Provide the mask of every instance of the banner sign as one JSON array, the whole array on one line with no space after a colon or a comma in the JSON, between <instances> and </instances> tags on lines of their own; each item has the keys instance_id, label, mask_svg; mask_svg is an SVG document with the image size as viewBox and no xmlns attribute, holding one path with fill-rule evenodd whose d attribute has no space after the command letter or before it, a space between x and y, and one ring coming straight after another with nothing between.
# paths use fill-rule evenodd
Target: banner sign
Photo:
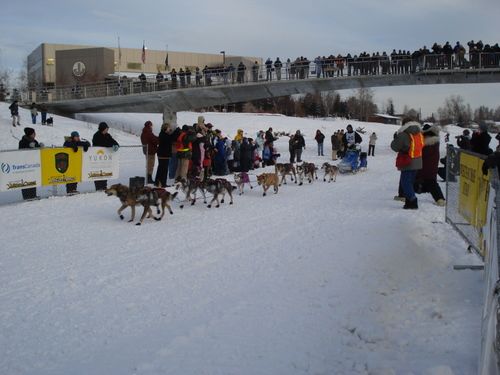
<instances>
[{"instance_id":1,"label":"banner sign","mask_svg":"<svg viewBox=\"0 0 500 375\"><path fill-rule=\"evenodd\" d=\"M76 153L70 148L46 148L40 150L41 159L42 185L54 185L81 182L82 166L82 150L80 147Z\"/></svg>"},{"instance_id":2,"label":"banner sign","mask_svg":"<svg viewBox=\"0 0 500 375\"><path fill-rule=\"evenodd\" d=\"M7 191L25 188L29 188L39 186L41 185L41 175L40 150L30 150L28 151L20 151L4 152L0 153L0 191Z\"/></svg>"},{"instance_id":3,"label":"banner sign","mask_svg":"<svg viewBox=\"0 0 500 375\"><path fill-rule=\"evenodd\" d=\"M83 162L82 181L92 181L112 179L117 179L119 176L119 151L114 152L112 148L96 147L91 147L83 155Z\"/></svg>"},{"instance_id":4,"label":"banner sign","mask_svg":"<svg viewBox=\"0 0 500 375\"><path fill-rule=\"evenodd\" d=\"M488 176L483 176L482 169L483 160L479 157L462 152L460 155L460 181L459 204L458 211L467 221L470 224L477 228L482 227L486 221L486 210L488 201L489 189Z\"/></svg>"}]
</instances>

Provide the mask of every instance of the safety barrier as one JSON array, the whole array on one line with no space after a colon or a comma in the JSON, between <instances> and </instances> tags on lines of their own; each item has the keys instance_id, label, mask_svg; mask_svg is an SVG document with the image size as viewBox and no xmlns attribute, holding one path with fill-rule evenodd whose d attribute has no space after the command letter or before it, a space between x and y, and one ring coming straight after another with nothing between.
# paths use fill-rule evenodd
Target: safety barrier
<instances>
[{"instance_id":1,"label":"safety barrier","mask_svg":"<svg viewBox=\"0 0 500 375\"><path fill-rule=\"evenodd\" d=\"M483 227L486 220L488 185L488 179L482 176L481 167L485 156L477 154L448 145L446 161L446 193L447 197L446 214L446 221L452 225L462 236L468 243L470 249L475 251L483 259L485 254Z\"/></svg>"},{"instance_id":2,"label":"safety barrier","mask_svg":"<svg viewBox=\"0 0 500 375\"><path fill-rule=\"evenodd\" d=\"M193 71L188 75L177 72L173 75L169 72L155 76L145 76L142 80L138 78L120 78L116 77L103 82L97 82L89 84L81 84L77 82L73 85L67 86L45 87L33 87L28 90L26 101L31 102L50 102L78 99L137 94L177 89L210 86L241 84L251 82L256 82L282 80L297 80L313 78L328 78L348 76L387 75L402 75L420 73L439 73L448 74L463 70L486 73L500 70L500 53L473 53L464 55L454 54L432 54L413 57L409 55L386 55L351 58L341 57L326 58L316 62L312 61L283 61L281 68L274 68L274 61L272 66L260 65L248 66L239 71L236 65L232 71L229 67L208 68L198 72Z\"/></svg>"},{"instance_id":3,"label":"safety barrier","mask_svg":"<svg viewBox=\"0 0 500 375\"><path fill-rule=\"evenodd\" d=\"M469 245L470 249L475 251L484 262L484 302L482 314L481 335L481 349L478 367L478 374L483 375L500 375L500 260L498 252L498 245L500 241L500 213L498 209L500 202L500 182L497 168L491 169L488 175L483 175L482 167L486 156L459 149L449 145L447 149L446 166L446 192L447 198L446 219L462 236Z\"/></svg>"},{"instance_id":4,"label":"safety barrier","mask_svg":"<svg viewBox=\"0 0 500 375\"><path fill-rule=\"evenodd\" d=\"M109 180L108 184L121 182L127 184L130 177L137 176L146 176L146 167L142 144L137 146L121 146L116 152L109 148L91 147L85 153L81 146L76 153L71 148L53 147L46 147L38 149L6 150L0 151L0 205L18 202L23 200L21 190L28 188L37 188L36 196L42 198L61 195L66 195L65 184L70 183L78 183L78 192L86 193L95 191L94 181L103 180Z\"/></svg>"}]
</instances>

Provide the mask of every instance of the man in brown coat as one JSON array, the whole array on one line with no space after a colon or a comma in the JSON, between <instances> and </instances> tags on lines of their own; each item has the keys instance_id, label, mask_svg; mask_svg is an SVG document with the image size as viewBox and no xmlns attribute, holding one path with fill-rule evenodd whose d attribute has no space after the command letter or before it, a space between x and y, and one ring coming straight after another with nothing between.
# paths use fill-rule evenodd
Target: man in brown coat
<instances>
[{"instance_id":1,"label":"man in brown coat","mask_svg":"<svg viewBox=\"0 0 500 375\"><path fill-rule=\"evenodd\" d=\"M152 177L154 169L155 162L158 145L158 137L153 134L153 125L151 121L146 121L143 129L141 135L141 142L143 146L143 152L146 156L147 170L147 183L155 183Z\"/></svg>"}]
</instances>

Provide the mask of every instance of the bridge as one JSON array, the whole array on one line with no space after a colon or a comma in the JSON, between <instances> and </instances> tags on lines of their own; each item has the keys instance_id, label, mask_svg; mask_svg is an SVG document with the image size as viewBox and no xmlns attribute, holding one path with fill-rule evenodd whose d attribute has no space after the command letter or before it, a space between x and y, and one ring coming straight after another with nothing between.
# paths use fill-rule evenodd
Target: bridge
<instances>
[{"instance_id":1,"label":"bridge","mask_svg":"<svg viewBox=\"0 0 500 375\"><path fill-rule=\"evenodd\" d=\"M355 76L349 68L344 76L329 73L320 75L316 73L314 64L309 64L306 73L291 75L288 70L283 69L280 80L276 80L277 72L272 71L271 76L274 80L267 81L268 71L264 68L258 71L244 72L236 79L237 74L232 75L226 71L211 75L209 82L206 76L203 87L197 79L194 85L182 80L177 87L177 81L161 82L154 80L117 81L83 86L57 88L46 91L44 101L48 110L54 113L70 116L76 113L109 112L163 113L164 121L176 122L176 115L178 111L192 110L206 107L300 94L349 89L395 86L447 84L500 83L500 67L486 67L472 68L468 67L416 69L412 74L411 64L407 74L390 74L376 66L367 71L371 74L360 75L360 69ZM338 68L330 71L340 73ZM247 82L249 74L251 82Z\"/></svg>"}]
</instances>

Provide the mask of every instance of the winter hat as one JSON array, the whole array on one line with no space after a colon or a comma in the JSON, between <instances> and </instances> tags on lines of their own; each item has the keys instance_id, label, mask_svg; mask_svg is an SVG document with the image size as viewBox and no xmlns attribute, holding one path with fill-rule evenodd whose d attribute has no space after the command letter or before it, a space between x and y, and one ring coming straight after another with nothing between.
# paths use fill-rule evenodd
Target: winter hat
<instances>
[{"instance_id":1,"label":"winter hat","mask_svg":"<svg viewBox=\"0 0 500 375\"><path fill-rule=\"evenodd\" d=\"M151 121L147 120L149 121L147 121L144 123L144 127L151 126L153 125Z\"/></svg>"},{"instance_id":2,"label":"winter hat","mask_svg":"<svg viewBox=\"0 0 500 375\"><path fill-rule=\"evenodd\" d=\"M440 129L435 125L427 124L426 122L422 128L423 133L426 134L439 135Z\"/></svg>"},{"instance_id":3,"label":"winter hat","mask_svg":"<svg viewBox=\"0 0 500 375\"><path fill-rule=\"evenodd\" d=\"M109 128L109 127L106 122L101 122L98 127L99 131L102 131L108 128Z\"/></svg>"},{"instance_id":4,"label":"winter hat","mask_svg":"<svg viewBox=\"0 0 500 375\"><path fill-rule=\"evenodd\" d=\"M26 136L30 136L35 133L35 130L34 129L30 127L26 127L25 129L24 127L24 132Z\"/></svg>"},{"instance_id":5,"label":"winter hat","mask_svg":"<svg viewBox=\"0 0 500 375\"><path fill-rule=\"evenodd\" d=\"M74 131L71 133L71 137L74 138L75 137L79 137L79 133L76 131Z\"/></svg>"}]
</instances>

